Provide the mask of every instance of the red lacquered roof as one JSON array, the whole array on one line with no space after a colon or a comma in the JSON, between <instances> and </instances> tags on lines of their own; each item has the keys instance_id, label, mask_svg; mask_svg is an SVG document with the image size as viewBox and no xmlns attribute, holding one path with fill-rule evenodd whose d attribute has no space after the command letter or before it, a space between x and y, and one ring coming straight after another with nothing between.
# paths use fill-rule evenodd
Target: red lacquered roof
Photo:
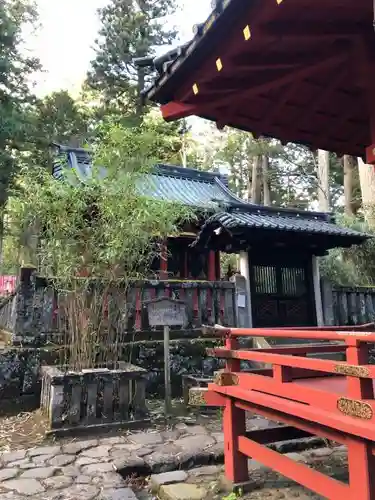
<instances>
[{"instance_id":1,"label":"red lacquered roof","mask_svg":"<svg viewBox=\"0 0 375 500\"><path fill-rule=\"evenodd\" d=\"M204 25L200 26L190 45L184 47L172 62L166 63L154 85L144 92L148 98L162 104L163 115L168 121L194 114L216 121L219 127L227 125L252 132L255 136L266 135L278 138L283 142L298 142L317 148L363 157L366 147L375 142L375 133L371 136L370 115L375 120L375 37L373 22L373 0L230 0L219 4Z\"/></svg>"}]
</instances>

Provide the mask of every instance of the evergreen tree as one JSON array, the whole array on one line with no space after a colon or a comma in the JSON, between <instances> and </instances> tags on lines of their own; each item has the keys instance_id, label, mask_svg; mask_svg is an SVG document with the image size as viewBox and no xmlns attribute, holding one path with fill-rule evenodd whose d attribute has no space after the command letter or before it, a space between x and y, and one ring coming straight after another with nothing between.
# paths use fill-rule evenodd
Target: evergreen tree
<instances>
[{"instance_id":1,"label":"evergreen tree","mask_svg":"<svg viewBox=\"0 0 375 500\"><path fill-rule=\"evenodd\" d=\"M136 67L132 61L136 58L155 55L155 47L170 44L176 36L176 32L167 28L165 24L168 16L174 12L175 0L111 0L107 6L99 10L101 25L99 37L96 41L96 56L92 63L92 67L88 76L88 82L93 88L102 91L106 106L125 115L134 114L138 117L142 114L143 108L140 99L140 92L148 82L152 70Z\"/></svg>"},{"instance_id":2,"label":"evergreen tree","mask_svg":"<svg viewBox=\"0 0 375 500\"><path fill-rule=\"evenodd\" d=\"M35 132L34 143L30 163L48 168L51 168L52 162L50 144L54 142L75 147L83 147L89 138L90 112L85 106L81 105L72 98L67 91L61 91L52 93L36 103L33 115L33 123Z\"/></svg>"},{"instance_id":3,"label":"evergreen tree","mask_svg":"<svg viewBox=\"0 0 375 500\"><path fill-rule=\"evenodd\" d=\"M26 24L34 23L36 19L36 12L33 6L25 0L0 0L0 144L0 210L2 210L7 200L8 191L20 163L21 152L28 148L28 143L32 140L30 124L30 109L34 99L28 88L29 78L33 72L40 68L37 59L26 57L21 49L22 41L22 31Z\"/></svg>"}]
</instances>

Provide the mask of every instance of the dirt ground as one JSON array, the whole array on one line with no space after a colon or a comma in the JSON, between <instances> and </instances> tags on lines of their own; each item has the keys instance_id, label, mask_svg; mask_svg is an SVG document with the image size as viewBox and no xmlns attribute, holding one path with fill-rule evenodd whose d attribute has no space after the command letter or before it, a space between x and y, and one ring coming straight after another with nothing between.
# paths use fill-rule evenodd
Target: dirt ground
<instances>
[{"instance_id":1,"label":"dirt ground","mask_svg":"<svg viewBox=\"0 0 375 500\"><path fill-rule=\"evenodd\" d=\"M23 448L29 448L42 444L46 444L55 441L55 438L45 435L48 428L46 418L42 413L40 409L35 409L35 402L32 401L21 404L15 401L14 404L0 407L0 453ZM163 416L163 402L158 400L149 400L148 405L153 422L150 427L154 428L170 426L181 421L189 421L204 425L211 432L220 432L222 429L221 412L218 410L209 410L207 414L202 414L196 411L187 412L180 399L173 402L173 415L167 422ZM113 431L102 431L100 435L117 435L121 432L127 432L126 429L117 429ZM64 442L64 438L59 438L59 442ZM72 436L65 439L71 442Z\"/></svg>"}]
</instances>

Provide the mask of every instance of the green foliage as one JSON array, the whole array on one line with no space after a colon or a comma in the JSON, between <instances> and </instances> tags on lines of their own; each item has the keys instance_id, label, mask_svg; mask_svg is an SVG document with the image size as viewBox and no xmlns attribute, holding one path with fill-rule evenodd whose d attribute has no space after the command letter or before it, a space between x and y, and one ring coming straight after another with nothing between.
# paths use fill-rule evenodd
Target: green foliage
<instances>
[{"instance_id":1,"label":"green foliage","mask_svg":"<svg viewBox=\"0 0 375 500\"><path fill-rule=\"evenodd\" d=\"M241 489L237 492L233 492L226 496L221 499L223 500L237 500L241 499L243 494Z\"/></svg>"},{"instance_id":2,"label":"green foliage","mask_svg":"<svg viewBox=\"0 0 375 500\"><path fill-rule=\"evenodd\" d=\"M321 274L335 284L345 286L375 286L375 234L365 221L359 218L350 218L339 215L337 222L341 225L362 232L372 235L374 236L363 244L346 249L334 249L330 251L328 256L321 259Z\"/></svg>"},{"instance_id":3,"label":"green foliage","mask_svg":"<svg viewBox=\"0 0 375 500\"><path fill-rule=\"evenodd\" d=\"M23 30L36 22L36 14L33 4L25 0L9 0L1 3L0 10L0 143L0 208L5 204L12 181L21 162L20 151L25 151L30 140L30 106L33 101L33 97L28 88L28 79L34 71L40 67L36 59L25 56L21 49Z\"/></svg>"},{"instance_id":4,"label":"green foliage","mask_svg":"<svg viewBox=\"0 0 375 500\"><path fill-rule=\"evenodd\" d=\"M41 267L48 275L54 275L65 287L69 281L84 270L91 276L128 281L145 275L150 261L158 250L155 244L155 236L162 238L177 231L178 222L193 216L187 208L162 202L140 195L137 186L149 169L151 162L139 156L140 150L129 151L128 137L117 127L108 131L106 138L97 149L95 155L95 164L107 169L108 174L103 180L96 174L84 184L71 181L72 172L67 172L66 181L57 182L44 169L25 169L19 179L18 188L9 207L9 219L12 231L17 233L21 243L25 244L25 237L39 227L42 235L38 256Z\"/></svg>"},{"instance_id":5,"label":"green foliage","mask_svg":"<svg viewBox=\"0 0 375 500\"><path fill-rule=\"evenodd\" d=\"M180 223L194 217L193 213L187 208L177 204L162 202L140 194L139 187L153 163L137 154L142 152L140 147L129 151L129 138L119 126L108 129L104 140L96 147L93 176L84 183L79 182L74 171L66 170L63 181L57 181L43 168L25 168L19 177L17 187L8 208L9 231L14 239L18 239L24 256L36 252L42 274L51 278L63 304L66 319L63 358L62 362L75 370L96 366L97 362L117 362L121 354L119 332L125 328L128 317L127 290L135 280L147 277L152 260L160 254L160 241L177 233ZM120 294L122 312L103 320L103 305L110 296L113 301ZM99 175L103 166L107 172L105 178ZM34 244L38 233L40 237L39 245Z\"/></svg>"},{"instance_id":6,"label":"green foliage","mask_svg":"<svg viewBox=\"0 0 375 500\"><path fill-rule=\"evenodd\" d=\"M175 8L175 1L169 0L111 0L108 5L99 10L101 25L99 37L96 41L96 56L92 64L92 68L88 76L88 82L95 89L100 90L103 94L106 105L124 115L141 114L142 110L139 98L139 92L145 87L150 71L136 68L133 62L134 58L154 55L156 47L170 44L176 36L175 30L168 30L165 25L166 16L172 14Z\"/></svg>"},{"instance_id":7,"label":"green foliage","mask_svg":"<svg viewBox=\"0 0 375 500\"><path fill-rule=\"evenodd\" d=\"M44 99L37 101L34 110L34 124L35 132L34 143L35 151L33 159L36 165L51 168L52 158L49 154L50 144L54 142L75 147L81 147L87 142L89 135L89 115L88 111L85 107L81 106L71 97L67 91L62 90L46 96Z\"/></svg>"}]
</instances>

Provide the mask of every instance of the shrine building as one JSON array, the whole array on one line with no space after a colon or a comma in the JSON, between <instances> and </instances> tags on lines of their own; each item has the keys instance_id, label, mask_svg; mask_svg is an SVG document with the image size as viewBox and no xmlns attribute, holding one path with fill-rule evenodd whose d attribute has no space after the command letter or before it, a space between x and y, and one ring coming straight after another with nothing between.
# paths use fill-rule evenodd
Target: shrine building
<instances>
[{"instance_id":1,"label":"shrine building","mask_svg":"<svg viewBox=\"0 0 375 500\"><path fill-rule=\"evenodd\" d=\"M197 280L218 281L222 278L220 268L220 252L239 254L240 272L247 280L251 309L250 323L256 327L277 326L309 326L323 323L319 273L317 257L325 255L329 249L336 247L348 247L355 244L361 244L369 236L336 225L333 216L329 214L251 204L237 197L228 187L228 179L217 172L208 172L168 165L156 165L150 174L146 175L139 188L142 194L165 201L178 202L194 208L197 218L196 222L183 225L178 237L169 238L166 243L164 257L153 263L153 277L162 280L170 279L192 281ZM90 175L91 161L89 153L85 150L58 146L59 152L67 157L69 167L74 168L79 178L83 179ZM57 161L53 169L54 178L62 177L62 165Z\"/></svg>"},{"instance_id":2,"label":"shrine building","mask_svg":"<svg viewBox=\"0 0 375 500\"><path fill-rule=\"evenodd\" d=\"M215 122L219 129L229 126L251 132L254 137L272 137L280 140L282 144L292 142L333 152L340 156L346 154L359 157L369 164L375 164L375 82L374 5L371 0L316 0L265 0L261 1L217 0L213 2L213 11L205 22L194 27L194 37L190 42L157 58L144 58L134 61L140 66L152 66L157 74L154 83L143 91L143 98L160 104L163 117L167 122L195 115ZM366 236L336 228L330 215L255 206L233 203L227 211L213 214L204 224L194 245L217 251L225 251L229 248L244 252L242 272L248 278L251 295L252 316L249 326L286 326L322 323L319 286L319 273L316 257L334 246L350 245L364 240Z\"/></svg>"}]
</instances>

